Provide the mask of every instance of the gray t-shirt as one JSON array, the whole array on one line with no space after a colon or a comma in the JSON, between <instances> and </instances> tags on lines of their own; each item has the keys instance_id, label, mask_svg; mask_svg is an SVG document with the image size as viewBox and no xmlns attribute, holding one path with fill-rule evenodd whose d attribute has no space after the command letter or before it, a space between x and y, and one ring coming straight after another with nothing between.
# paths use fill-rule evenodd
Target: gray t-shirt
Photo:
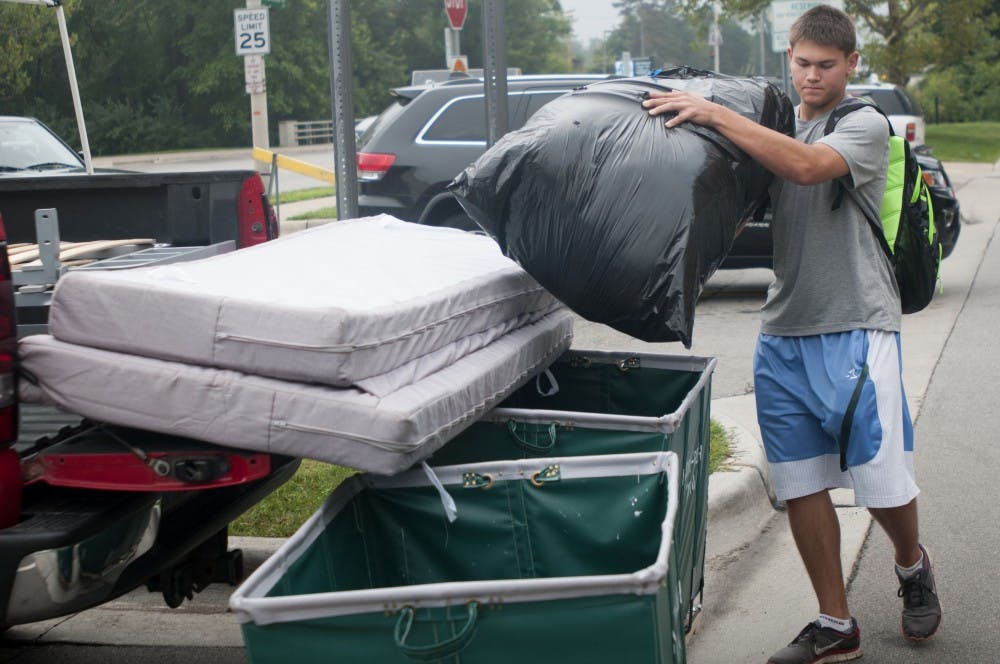
<instances>
[{"instance_id":1,"label":"gray t-shirt","mask_svg":"<svg viewBox=\"0 0 1000 664\"><path fill-rule=\"evenodd\" d=\"M775 281L770 285L762 313L762 333L780 336L804 336L860 329L900 331L901 308L898 291L890 264L858 204L860 199L878 219L884 187L888 156L888 122L874 110L864 109L844 115L830 135L822 136L828 114L809 121L797 120L796 139L806 143L821 142L836 150L848 164L849 176L816 185L802 186L778 179L772 187ZM853 189L855 197L845 192L838 210L830 210L839 191L838 182Z\"/></svg>"}]
</instances>

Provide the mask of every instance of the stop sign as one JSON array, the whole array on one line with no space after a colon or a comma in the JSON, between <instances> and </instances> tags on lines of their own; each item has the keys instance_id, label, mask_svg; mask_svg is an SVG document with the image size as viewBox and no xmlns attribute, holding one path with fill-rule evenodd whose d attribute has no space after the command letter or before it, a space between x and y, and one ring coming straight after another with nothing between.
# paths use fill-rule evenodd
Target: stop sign
<instances>
[{"instance_id":1,"label":"stop sign","mask_svg":"<svg viewBox=\"0 0 1000 664\"><path fill-rule=\"evenodd\" d=\"M452 29L461 30L464 25L467 13L467 0L444 0L445 9Z\"/></svg>"}]
</instances>

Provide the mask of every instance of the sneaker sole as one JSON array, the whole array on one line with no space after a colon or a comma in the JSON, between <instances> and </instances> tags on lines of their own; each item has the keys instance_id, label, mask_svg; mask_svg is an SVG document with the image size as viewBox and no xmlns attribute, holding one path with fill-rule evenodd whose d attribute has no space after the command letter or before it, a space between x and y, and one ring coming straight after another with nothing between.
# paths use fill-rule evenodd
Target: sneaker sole
<instances>
[{"instance_id":1,"label":"sneaker sole","mask_svg":"<svg viewBox=\"0 0 1000 664\"><path fill-rule=\"evenodd\" d=\"M860 648L849 652L833 653L826 656L820 659L815 660L810 664L833 664L840 662L850 661L862 657L863 653ZM773 664L773 660L768 660L768 664Z\"/></svg>"},{"instance_id":2,"label":"sneaker sole","mask_svg":"<svg viewBox=\"0 0 1000 664\"><path fill-rule=\"evenodd\" d=\"M863 653L860 649L845 653L832 654L813 662L813 664L830 664L854 660L862 657Z\"/></svg>"},{"instance_id":3,"label":"sneaker sole","mask_svg":"<svg viewBox=\"0 0 1000 664\"><path fill-rule=\"evenodd\" d=\"M928 640L936 634L943 622L943 604L938 596L938 602L942 614L937 624L932 632L925 636L920 637L907 634L901 618L900 628L901 626L901 633L904 639L913 643L920 643ZM930 553L925 546L921 545L922 548L930 563L931 568L933 569L933 559ZM936 578L935 580L935 591L936 589Z\"/></svg>"},{"instance_id":4,"label":"sneaker sole","mask_svg":"<svg viewBox=\"0 0 1000 664\"><path fill-rule=\"evenodd\" d=\"M901 633L905 640L915 643L925 642L934 636L940 628L943 621L943 615L935 627L933 631L925 636L915 636L906 633L901 621ZM943 605L942 607L942 614L943 612Z\"/></svg>"}]
</instances>

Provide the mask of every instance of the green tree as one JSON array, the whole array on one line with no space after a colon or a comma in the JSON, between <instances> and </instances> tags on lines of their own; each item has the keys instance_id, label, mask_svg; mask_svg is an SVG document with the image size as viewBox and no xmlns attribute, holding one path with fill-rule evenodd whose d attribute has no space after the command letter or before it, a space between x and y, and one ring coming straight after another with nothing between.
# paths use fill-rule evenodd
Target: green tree
<instances>
[{"instance_id":1,"label":"green tree","mask_svg":"<svg viewBox=\"0 0 1000 664\"><path fill-rule=\"evenodd\" d=\"M862 36L867 35L860 50L870 69L884 75L887 80L905 85L913 74L946 60L956 61L969 54L979 41L979 36L990 29L992 25L981 20L985 10L995 3L990 0L952 0L945 2L929 0L845 0L845 11L855 18ZM771 0L721 0L721 4L726 13L739 17L752 16L767 8ZM712 4L706 0L680 0L687 12L696 12Z\"/></svg>"},{"instance_id":2,"label":"green tree","mask_svg":"<svg viewBox=\"0 0 1000 664\"><path fill-rule=\"evenodd\" d=\"M69 84L65 69L55 10L51 8L13 3L0 3L0 100L10 113L25 114L25 98L36 98L38 90L33 87L40 81L60 91L69 100ZM39 104L34 106L32 114L45 122L59 116L56 112ZM59 62L59 68L56 72L49 71L48 63L52 61ZM64 7L66 17L72 17L75 8L71 5Z\"/></svg>"},{"instance_id":3,"label":"green tree","mask_svg":"<svg viewBox=\"0 0 1000 664\"><path fill-rule=\"evenodd\" d=\"M993 1L985 8L977 19L987 27L979 36L970 54L960 59L946 58L937 66L930 69L917 88L917 95L930 122L946 122L1000 120L1000 29L995 18L1000 10L1000 2Z\"/></svg>"},{"instance_id":4,"label":"green tree","mask_svg":"<svg viewBox=\"0 0 1000 664\"><path fill-rule=\"evenodd\" d=\"M234 53L233 10L245 5L245 0L65 0L78 77L94 154L213 146L246 145L250 132L249 102L244 89L243 61ZM389 104L389 89L408 83L412 69L444 68L445 11L439 0L371 0L351 4L352 78L356 117L376 113ZM37 115L72 142L77 134L54 13L41 7L1 3L0 16L4 29L0 37L0 95L7 113ZM270 11L271 52L265 59L272 136L281 119L315 119L331 117L328 30L329 0L289 0L283 7ZM506 9L508 63L530 73L570 71L570 22L557 0L507 0ZM472 5L461 43L473 66L482 66L482 29L478 3Z\"/></svg>"},{"instance_id":5,"label":"green tree","mask_svg":"<svg viewBox=\"0 0 1000 664\"><path fill-rule=\"evenodd\" d=\"M714 56L708 42L708 34L712 21L711 11L704 7L695 12L683 11L682 5L674 0L621 0L613 4L621 14L621 22L608 40L614 54L628 50L635 56L650 56L655 66L688 65L704 69L713 69ZM760 73L746 54L753 52L751 36L735 22L727 21L720 24L723 40L720 52L720 69L725 73L741 75Z\"/></svg>"}]
</instances>

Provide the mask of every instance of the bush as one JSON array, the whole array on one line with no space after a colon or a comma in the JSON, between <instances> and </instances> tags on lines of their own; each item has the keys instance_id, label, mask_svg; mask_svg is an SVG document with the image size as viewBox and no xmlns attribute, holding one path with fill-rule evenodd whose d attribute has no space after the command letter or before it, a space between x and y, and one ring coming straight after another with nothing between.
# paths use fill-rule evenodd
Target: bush
<instances>
[{"instance_id":1,"label":"bush","mask_svg":"<svg viewBox=\"0 0 1000 664\"><path fill-rule=\"evenodd\" d=\"M965 61L958 65L929 73L916 90L916 96L923 107L928 122L939 123L990 121L1000 120L1000 64L992 58Z\"/></svg>"}]
</instances>

